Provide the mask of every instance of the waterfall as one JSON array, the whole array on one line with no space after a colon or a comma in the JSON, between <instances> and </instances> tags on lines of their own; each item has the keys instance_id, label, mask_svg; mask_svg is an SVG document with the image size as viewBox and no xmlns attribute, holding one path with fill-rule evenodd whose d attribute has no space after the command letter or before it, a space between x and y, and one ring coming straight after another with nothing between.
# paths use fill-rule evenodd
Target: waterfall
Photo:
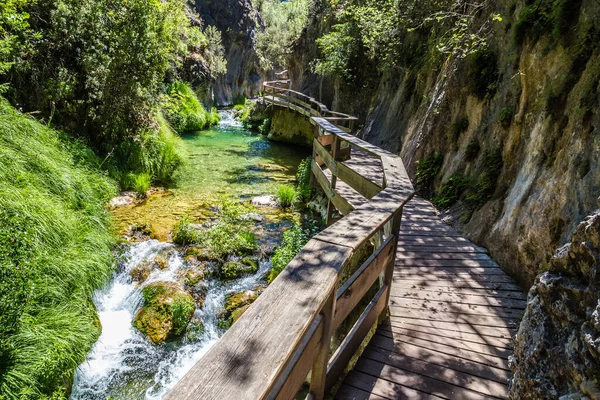
<instances>
[{"instance_id":1,"label":"waterfall","mask_svg":"<svg viewBox=\"0 0 600 400\"><path fill-rule=\"evenodd\" d=\"M76 370L71 400L114 399L162 399L174 385L219 338L223 332L217 325L217 314L224 304L226 293L251 289L261 283L261 279L271 266L268 260L261 261L259 271L254 275L223 283L217 280L207 280L208 291L202 308L196 309L195 316L201 319L205 327L202 337L193 343L183 339L155 345L141 335L132 325L133 319L142 302L141 289L150 282L175 282L180 270L186 268L185 262L174 245L153 240L130 244L120 259L118 269L106 288L95 293L94 300L102 326L102 334L91 350L86 361ZM130 276L132 269L166 252L170 253L167 267L163 270L155 270L142 285L137 286Z\"/></svg>"}]
</instances>

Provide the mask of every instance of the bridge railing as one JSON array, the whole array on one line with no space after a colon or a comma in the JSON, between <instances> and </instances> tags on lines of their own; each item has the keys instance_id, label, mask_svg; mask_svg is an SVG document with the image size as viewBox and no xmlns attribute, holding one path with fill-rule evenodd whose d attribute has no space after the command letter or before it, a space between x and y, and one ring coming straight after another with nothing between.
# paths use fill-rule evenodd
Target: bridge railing
<instances>
[{"instance_id":1,"label":"bridge railing","mask_svg":"<svg viewBox=\"0 0 600 400\"><path fill-rule=\"evenodd\" d=\"M282 93L277 88L264 98L273 104L285 107L280 101L294 99L293 104L308 113L320 133L314 142L312 172L332 203L345 216L311 239L291 262L248 309L191 369L168 395L166 399L231 399L240 400L271 399L294 399L310 372L309 399L323 399L336 382L372 327L387 310L398 236L403 206L413 195L414 191L400 158L349 134L325 116L333 114L316 106L303 95L297 97L288 89ZM384 175L381 185L372 182L346 166L342 161L341 150L344 144L354 146L380 160ZM338 177L370 200L355 208L336 191L335 185ZM331 336L353 311L361 314L336 350L331 355ZM374 244L374 252L342 283L342 277L348 274L347 267L360 257L358 250L368 243ZM372 287L378 290L374 296L370 295ZM327 169L331 172L329 179L325 173ZM311 114L318 109L320 115Z\"/></svg>"}]
</instances>

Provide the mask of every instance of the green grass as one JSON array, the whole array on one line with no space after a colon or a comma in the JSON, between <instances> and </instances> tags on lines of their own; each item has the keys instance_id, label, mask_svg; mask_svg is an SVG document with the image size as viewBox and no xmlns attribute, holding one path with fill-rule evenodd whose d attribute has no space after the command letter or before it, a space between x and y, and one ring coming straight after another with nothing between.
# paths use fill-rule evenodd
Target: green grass
<instances>
[{"instance_id":1,"label":"green grass","mask_svg":"<svg viewBox=\"0 0 600 400\"><path fill-rule=\"evenodd\" d=\"M297 196L298 200L304 203L308 202L310 198L312 193L311 182L311 177L312 173L311 169L312 157L307 157L299 164L296 175L296 188Z\"/></svg>"},{"instance_id":2,"label":"green grass","mask_svg":"<svg viewBox=\"0 0 600 400\"><path fill-rule=\"evenodd\" d=\"M64 397L63 382L70 382L75 368L81 362L101 332L91 297L93 291L105 284L112 271L112 252L113 237L110 233L110 221L104 205L116 191L116 186L97 169L100 163L89 149L79 143L67 140L63 135L18 112L4 100L0 100L0 216L0 372L0 399L56 399Z\"/></svg>"},{"instance_id":3,"label":"green grass","mask_svg":"<svg viewBox=\"0 0 600 400\"><path fill-rule=\"evenodd\" d=\"M285 209L292 207L298 199L298 194L295 187L288 185L280 185L277 189L275 195L277 199L280 206Z\"/></svg>"},{"instance_id":4,"label":"green grass","mask_svg":"<svg viewBox=\"0 0 600 400\"><path fill-rule=\"evenodd\" d=\"M309 239L309 235L299 224L295 224L292 228L288 229L284 234L282 242L277 248L272 258L272 268L269 273L268 282L272 282L291 261L308 241Z\"/></svg>"},{"instance_id":5,"label":"green grass","mask_svg":"<svg viewBox=\"0 0 600 400\"><path fill-rule=\"evenodd\" d=\"M163 99L162 104L163 110L167 119L175 131L179 133L196 132L215 124L219 121L218 114L214 108L209 111L206 110L199 100L196 94L190 85L184 82L174 82L167 87L166 94Z\"/></svg>"}]
</instances>

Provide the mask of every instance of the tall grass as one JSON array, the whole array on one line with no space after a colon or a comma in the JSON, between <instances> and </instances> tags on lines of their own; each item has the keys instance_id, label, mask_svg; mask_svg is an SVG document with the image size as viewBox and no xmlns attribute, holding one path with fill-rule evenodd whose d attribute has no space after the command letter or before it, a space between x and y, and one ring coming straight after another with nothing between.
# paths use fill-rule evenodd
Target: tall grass
<instances>
[{"instance_id":1,"label":"tall grass","mask_svg":"<svg viewBox=\"0 0 600 400\"><path fill-rule=\"evenodd\" d=\"M184 82L174 82L168 86L162 103L164 112L167 119L175 131L179 133L193 132L201 130L217 123L220 119L217 112L214 108L209 111L206 110L199 100L196 94L190 85Z\"/></svg>"},{"instance_id":2,"label":"tall grass","mask_svg":"<svg viewBox=\"0 0 600 400\"><path fill-rule=\"evenodd\" d=\"M91 298L93 291L105 284L112 271L110 221L104 205L116 191L116 186L97 169L99 163L91 151L79 143L66 140L61 134L16 111L2 98L0 105L0 286L0 399L56 399L64 397L66 385L71 381L74 369L81 362L100 333L100 327Z\"/></svg>"}]
</instances>

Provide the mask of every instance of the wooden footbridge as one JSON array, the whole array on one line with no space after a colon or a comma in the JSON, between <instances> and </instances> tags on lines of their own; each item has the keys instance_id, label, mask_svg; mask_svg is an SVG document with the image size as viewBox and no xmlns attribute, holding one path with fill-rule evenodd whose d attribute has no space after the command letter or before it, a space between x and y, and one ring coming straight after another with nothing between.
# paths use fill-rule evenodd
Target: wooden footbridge
<instances>
[{"instance_id":1,"label":"wooden footbridge","mask_svg":"<svg viewBox=\"0 0 600 400\"><path fill-rule=\"evenodd\" d=\"M307 398L366 399L462 399L507 398L508 358L511 352L511 338L517 329L525 304L525 297L517 286L481 248L468 241L441 221L428 201L413 197L413 187L400 158L353 136L354 117L330 111L319 102L289 88L289 81L281 80L264 84L264 100L274 106L287 108L310 118L316 129L312 167L314 177L329 199L328 216L329 227L313 238L246 312L198 362L172 390L166 399L193 399L238 400Z\"/></svg>"}]
</instances>

